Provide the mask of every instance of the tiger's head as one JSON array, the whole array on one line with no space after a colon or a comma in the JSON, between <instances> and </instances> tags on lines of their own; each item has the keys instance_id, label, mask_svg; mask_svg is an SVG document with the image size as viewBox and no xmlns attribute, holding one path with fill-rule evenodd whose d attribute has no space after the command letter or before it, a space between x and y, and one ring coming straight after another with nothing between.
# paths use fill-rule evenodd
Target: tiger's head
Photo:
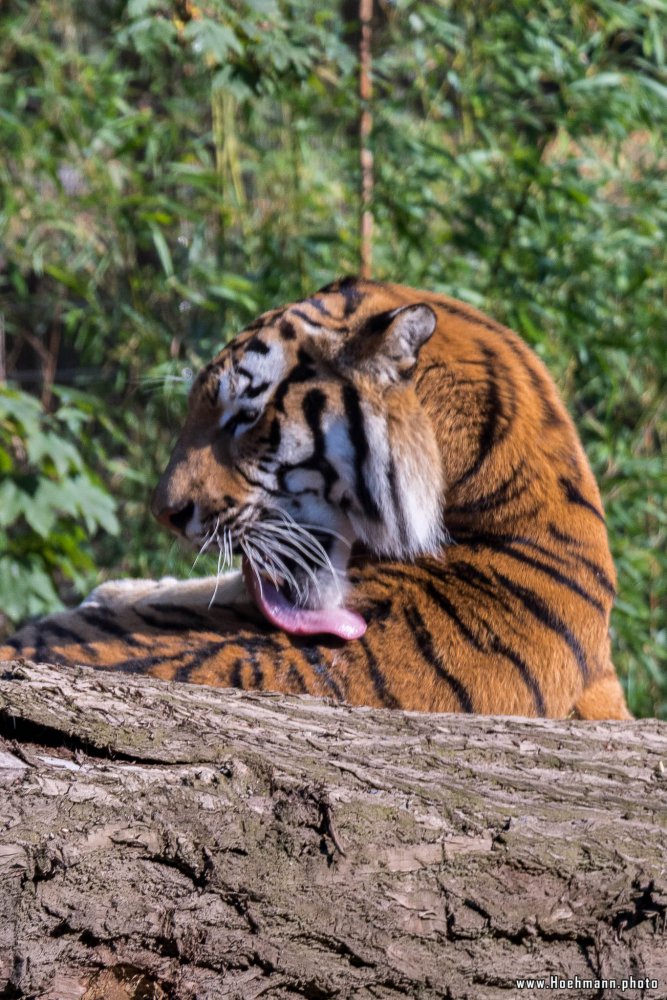
<instances>
[{"instance_id":1,"label":"tiger's head","mask_svg":"<svg viewBox=\"0 0 667 1000\"><path fill-rule=\"evenodd\" d=\"M274 625L294 634L328 633L355 639L366 629L362 617L345 606L347 586L346 569L351 546L357 541L378 556L408 560L442 545L443 471L432 425L417 397L413 383L419 352L437 327L434 311L423 303L393 306L382 285L363 285L342 281L299 303L265 314L232 341L198 375L191 391L186 422L152 500L156 518L201 549L212 547L227 559L241 554L246 587L260 610Z\"/></svg>"}]
</instances>

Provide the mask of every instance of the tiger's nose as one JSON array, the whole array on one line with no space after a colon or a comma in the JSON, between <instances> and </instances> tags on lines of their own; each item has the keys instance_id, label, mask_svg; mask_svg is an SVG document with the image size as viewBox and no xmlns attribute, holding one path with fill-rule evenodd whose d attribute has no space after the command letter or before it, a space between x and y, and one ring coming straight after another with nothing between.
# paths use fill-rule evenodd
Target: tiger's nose
<instances>
[{"instance_id":1,"label":"tiger's nose","mask_svg":"<svg viewBox=\"0 0 667 1000\"><path fill-rule=\"evenodd\" d=\"M158 521L169 529L178 533L184 534L187 526L194 513L194 502L188 502L185 506L177 508L171 507L166 507L159 510L154 510L154 514Z\"/></svg>"}]
</instances>

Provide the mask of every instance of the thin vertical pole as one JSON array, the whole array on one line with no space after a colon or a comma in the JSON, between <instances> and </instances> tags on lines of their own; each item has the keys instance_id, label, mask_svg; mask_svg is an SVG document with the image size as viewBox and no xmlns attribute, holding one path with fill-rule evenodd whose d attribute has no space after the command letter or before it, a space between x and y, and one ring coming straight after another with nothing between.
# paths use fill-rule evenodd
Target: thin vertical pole
<instances>
[{"instance_id":1,"label":"thin vertical pole","mask_svg":"<svg viewBox=\"0 0 667 1000\"><path fill-rule=\"evenodd\" d=\"M5 315L0 311L0 385L4 384L7 378L6 355Z\"/></svg>"},{"instance_id":2,"label":"thin vertical pole","mask_svg":"<svg viewBox=\"0 0 667 1000\"><path fill-rule=\"evenodd\" d=\"M359 5L360 34L359 55L359 84L360 106L359 132L360 146L360 274L362 278L370 278L372 274L372 257L373 217L371 208L373 192L373 156L370 146L372 123L371 103L372 93L371 68L371 52L373 0L360 0Z\"/></svg>"}]
</instances>

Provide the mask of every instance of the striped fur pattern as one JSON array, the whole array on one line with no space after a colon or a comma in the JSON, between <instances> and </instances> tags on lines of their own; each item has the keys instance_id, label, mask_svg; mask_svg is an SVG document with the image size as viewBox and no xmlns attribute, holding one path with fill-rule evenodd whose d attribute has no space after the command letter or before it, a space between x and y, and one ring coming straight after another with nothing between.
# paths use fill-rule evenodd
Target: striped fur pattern
<instances>
[{"instance_id":1,"label":"striped fur pattern","mask_svg":"<svg viewBox=\"0 0 667 1000\"><path fill-rule=\"evenodd\" d=\"M334 636L289 634L269 623L250 600L240 574L205 581L132 581L102 586L79 608L25 627L0 650L0 658L19 655L66 664L84 664L190 682L318 695L353 704L418 710L593 718L628 718L627 707L610 658L608 628L616 584L599 492L572 423L543 364L513 332L457 300L396 285L343 278L305 300L263 315L232 342L199 374L191 392L188 417L153 502L156 514L200 549L210 545L223 556L245 552L267 581L271 575L305 609L352 608L368 622L364 636L348 642Z\"/></svg>"}]
</instances>

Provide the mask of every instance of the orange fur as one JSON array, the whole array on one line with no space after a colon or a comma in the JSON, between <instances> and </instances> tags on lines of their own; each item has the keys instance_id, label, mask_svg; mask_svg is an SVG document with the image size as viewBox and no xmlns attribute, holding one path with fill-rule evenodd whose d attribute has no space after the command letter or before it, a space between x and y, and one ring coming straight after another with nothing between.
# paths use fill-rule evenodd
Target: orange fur
<instances>
[{"instance_id":1,"label":"orange fur","mask_svg":"<svg viewBox=\"0 0 667 1000\"><path fill-rule=\"evenodd\" d=\"M304 301L263 316L234 342L237 360L254 337L276 344L293 362L304 343L315 358L316 375L292 391L292 410L281 416L270 400L256 428L240 439L238 455L256 446L271 419L296 420L310 382L321 386L333 414L339 404L335 388L343 377L365 398L389 409L388 434L397 458L444 481L444 523L452 542L409 560L374 556L367 546L355 545L348 568L350 589L345 603L365 616L369 627L363 639L346 643L334 638L289 636L266 623L235 582L225 583L212 608L201 585L147 585L142 593L127 590L124 598L102 592L97 602L27 627L0 651L0 657L22 656L147 673L166 679L329 696L349 703L427 711L460 711L554 717L625 718L630 717L610 659L608 630L615 580L599 492L573 425L544 366L516 334L471 307L450 298L395 285L345 280ZM218 510L223 494L242 504L248 489L228 445L220 442L212 416L218 367L229 354L229 347L200 375L193 391L187 423L157 493L157 509L176 509L192 499L208 510ZM375 357L371 331L362 350L356 341L377 315L420 302L436 313L436 332L422 346L415 369L404 362L384 384L368 357Z\"/></svg>"}]
</instances>

